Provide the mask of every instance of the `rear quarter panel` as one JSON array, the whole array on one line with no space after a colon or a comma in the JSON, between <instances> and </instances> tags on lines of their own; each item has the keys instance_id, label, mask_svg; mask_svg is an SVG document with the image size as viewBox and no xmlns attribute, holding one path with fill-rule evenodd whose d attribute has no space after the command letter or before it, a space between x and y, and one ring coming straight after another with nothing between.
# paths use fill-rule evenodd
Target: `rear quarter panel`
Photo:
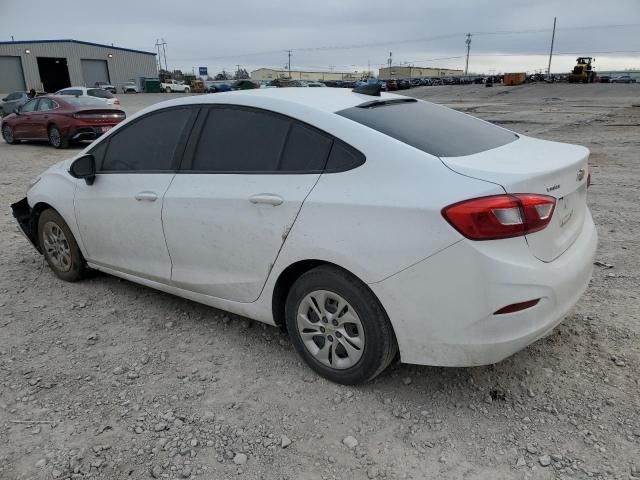
<instances>
[{"instance_id":1,"label":"rear quarter panel","mask_svg":"<svg viewBox=\"0 0 640 480\"><path fill-rule=\"evenodd\" d=\"M323 174L305 202L274 267L276 273L298 260L317 259L332 262L348 270L367 283L377 282L434 254L463 238L442 218L441 211L443 207L466 198L503 193L502 188L494 184L460 175L450 170L438 159L392 138L334 114L337 131L331 132L366 155L366 164L350 171Z\"/></svg>"}]
</instances>

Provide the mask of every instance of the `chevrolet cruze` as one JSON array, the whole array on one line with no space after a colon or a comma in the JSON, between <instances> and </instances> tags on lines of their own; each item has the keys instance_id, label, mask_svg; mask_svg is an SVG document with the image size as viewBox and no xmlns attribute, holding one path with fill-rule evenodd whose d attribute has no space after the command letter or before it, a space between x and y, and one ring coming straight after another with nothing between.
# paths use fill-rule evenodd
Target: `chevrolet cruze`
<instances>
[{"instance_id":1,"label":"chevrolet cruze","mask_svg":"<svg viewBox=\"0 0 640 480\"><path fill-rule=\"evenodd\" d=\"M598 235L585 201L589 180L587 148L526 137L439 105L377 91L374 85L355 89L260 89L183 98L153 105L121 123L76 156L53 166L32 182L26 198L11 206L22 230L60 279L79 281L90 268L270 324L285 326L297 351L314 371L335 382L352 384L373 379L396 358L409 363L445 366L472 366L498 362L550 332L577 302L589 282Z\"/></svg>"}]
</instances>

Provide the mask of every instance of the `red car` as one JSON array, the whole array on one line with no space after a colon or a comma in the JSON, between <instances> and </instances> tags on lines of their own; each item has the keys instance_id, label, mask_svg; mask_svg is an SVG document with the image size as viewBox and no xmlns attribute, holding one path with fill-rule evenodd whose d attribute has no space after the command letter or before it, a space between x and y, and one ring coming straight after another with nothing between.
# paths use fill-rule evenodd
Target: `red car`
<instances>
[{"instance_id":1,"label":"red car","mask_svg":"<svg viewBox=\"0 0 640 480\"><path fill-rule=\"evenodd\" d=\"M11 114L5 117L2 122L2 135L7 144L14 144L24 140L47 140L56 148L65 148L72 142L83 140L93 140L101 135L126 118L125 112L107 105L101 100L88 97L54 96L50 95L35 98L27 102Z\"/></svg>"},{"instance_id":2,"label":"red car","mask_svg":"<svg viewBox=\"0 0 640 480\"><path fill-rule=\"evenodd\" d=\"M388 80L386 80L387 90L389 91L393 91L398 90L398 85L396 80L392 79Z\"/></svg>"}]
</instances>

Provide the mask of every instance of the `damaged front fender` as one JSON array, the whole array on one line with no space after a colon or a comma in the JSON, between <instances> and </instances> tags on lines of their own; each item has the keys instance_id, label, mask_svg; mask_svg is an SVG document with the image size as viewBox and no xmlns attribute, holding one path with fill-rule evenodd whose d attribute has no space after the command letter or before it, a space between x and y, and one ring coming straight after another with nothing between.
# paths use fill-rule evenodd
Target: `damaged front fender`
<instances>
[{"instance_id":1,"label":"damaged front fender","mask_svg":"<svg viewBox=\"0 0 640 480\"><path fill-rule=\"evenodd\" d=\"M37 228L32 210L28 203L26 196L25 198L11 205L11 213L16 220L22 232L38 252L42 253L38 244L37 237Z\"/></svg>"}]
</instances>

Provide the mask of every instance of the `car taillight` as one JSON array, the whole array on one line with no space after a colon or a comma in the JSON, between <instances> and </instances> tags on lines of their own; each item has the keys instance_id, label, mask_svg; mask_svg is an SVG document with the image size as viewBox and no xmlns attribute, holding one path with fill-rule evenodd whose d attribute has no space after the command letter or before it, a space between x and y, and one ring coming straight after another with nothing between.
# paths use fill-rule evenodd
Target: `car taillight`
<instances>
[{"instance_id":1,"label":"car taillight","mask_svg":"<svg viewBox=\"0 0 640 480\"><path fill-rule=\"evenodd\" d=\"M489 240L516 237L539 231L545 228L550 221L556 204L556 199L550 196L534 194L506 194L476 198L464 201L445 207L442 211L444 218L457 230L466 237L472 240Z\"/></svg>"},{"instance_id":2,"label":"car taillight","mask_svg":"<svg viewBox=\"0 0 640 480\"><path fill-rule=\"evenodd\" d=\"M587 181L586 183L588 189L591 185L592 177L591 178L591 173L590 169L589 169L587 177Z\"/></svg>"},{"instance_id":3,"label":"car taillight","mask_svg":"<svg viewBox=\"0 0 640 480\"><path fill-rule=\"evenodd\" d=\"M93 120L107 120L124 119L126 115L122 112L116 112L112 113L77 113L73 114L73 117L78 119Z\"/></svg>"}]
</instances>

